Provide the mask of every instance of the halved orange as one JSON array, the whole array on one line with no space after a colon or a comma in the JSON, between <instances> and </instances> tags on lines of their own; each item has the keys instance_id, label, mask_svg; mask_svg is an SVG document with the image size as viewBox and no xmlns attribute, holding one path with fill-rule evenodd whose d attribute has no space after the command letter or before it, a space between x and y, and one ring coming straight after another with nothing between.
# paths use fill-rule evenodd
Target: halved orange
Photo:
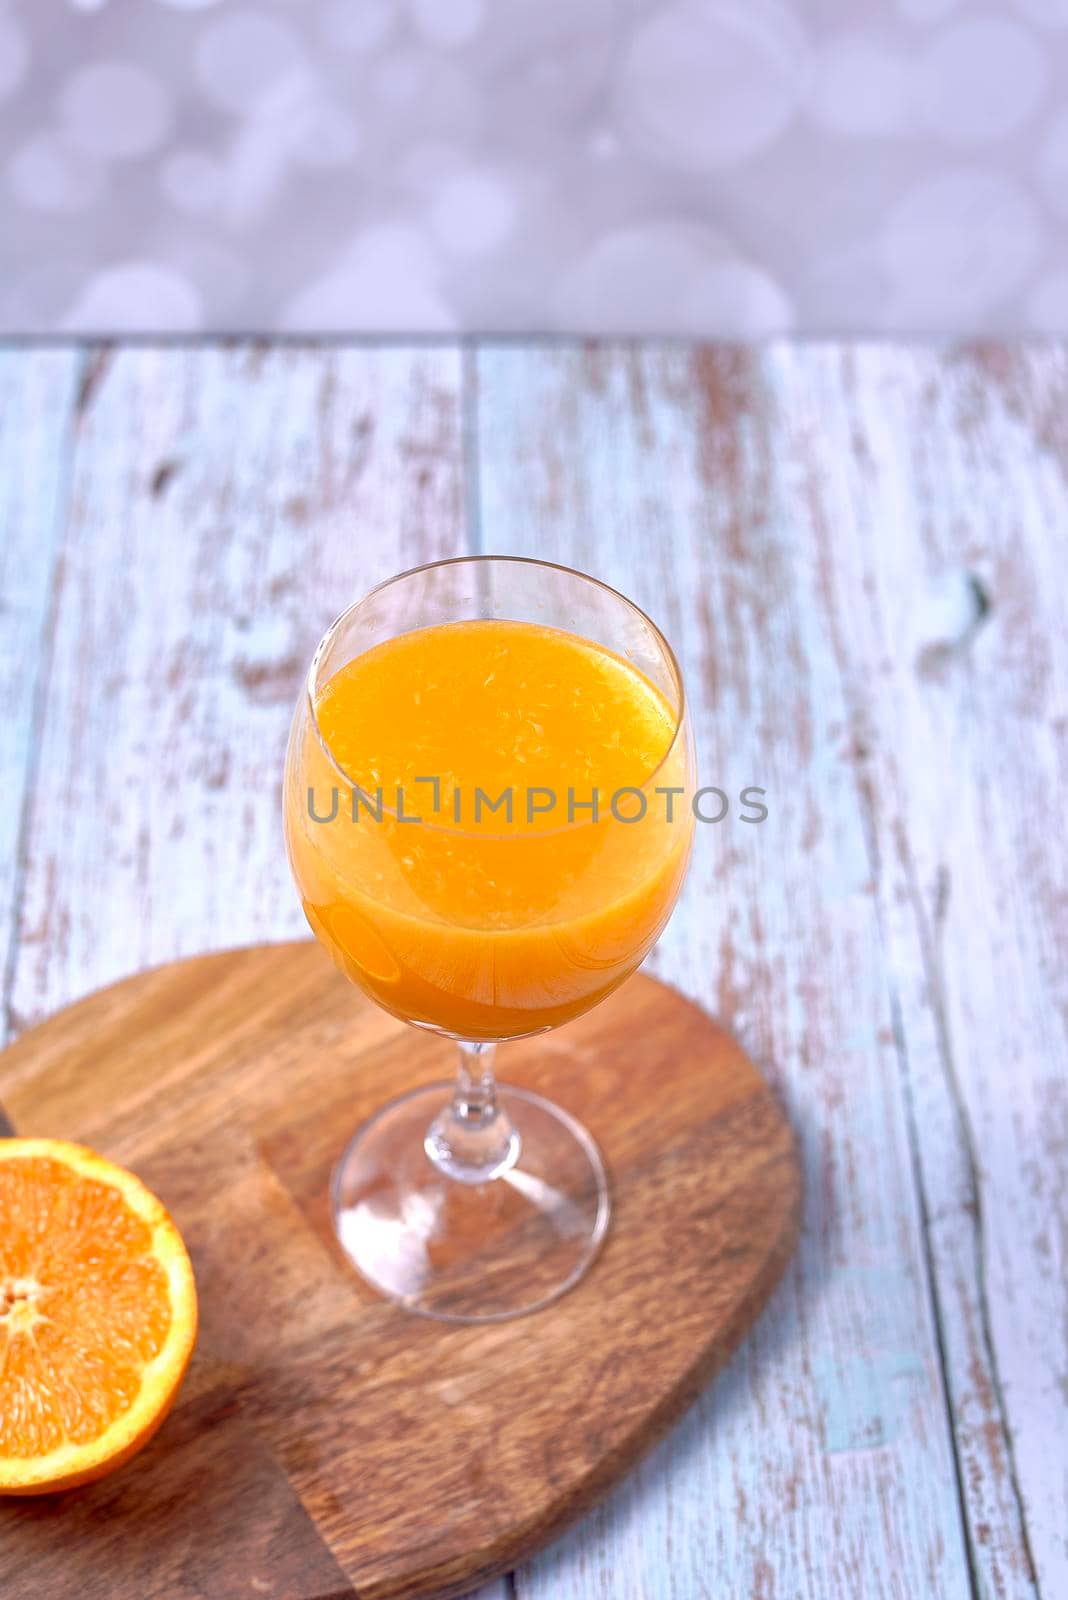
<instances>
[{"instance_id":1,"label":"halved orange","mask_svg":"<svg viewBox=\"0 0 1068 1600\"><path fill-rule=\"evenodd\" d=\"M106 1474L130 1458L150 1439L171 1407L192 1353L197 1327L197 1298L191 1263L178 1230L160 1201L132 1174L78 1145L45 1139L0 1139L0 1494L33 1494L68 1488Z\"/></svg>"}]
</instances>

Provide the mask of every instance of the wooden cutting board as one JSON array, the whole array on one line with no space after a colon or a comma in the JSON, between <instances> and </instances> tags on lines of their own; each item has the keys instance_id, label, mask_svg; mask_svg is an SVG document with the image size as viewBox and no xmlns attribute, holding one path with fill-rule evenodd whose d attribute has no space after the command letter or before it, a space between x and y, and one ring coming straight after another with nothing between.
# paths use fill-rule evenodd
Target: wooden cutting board
<instances>
[{"instance_id":1,"label":"wooden cutting board","mask_svg":"<svg viewBox=\"0 0 1068 1600\"><path fill-rule=\"evenodd\" d=\"M79 1139L138 1171L163 1199L185 1235L197 1272L201 1309L199 1346L175 1412L141 1457L108 1481L44 1500L0 1502L0 1593L52 1600L323 1600L459 1594L514 1564L589 1508L679 1416L753 1322L788 1260L799 1227L800 1171L791 1131L765 1083L739 1047L698 1008L641 974L598 1009L558 1032L505 1048L502 1077L556 1099L589 1126L608 1160L615 1208L606 1246L579 1287L539 1314L503 1324L460 1327L411 1317L366 1289L335 1246L327 1207L330 1167L352 1129L389 1096L452 1073L450 1045L397 1023L353 992L314 944L296 943L201 957L133 977L54 1016L0 1056L0 1097L17 1132Z\"/></svg>"}]
</instances>

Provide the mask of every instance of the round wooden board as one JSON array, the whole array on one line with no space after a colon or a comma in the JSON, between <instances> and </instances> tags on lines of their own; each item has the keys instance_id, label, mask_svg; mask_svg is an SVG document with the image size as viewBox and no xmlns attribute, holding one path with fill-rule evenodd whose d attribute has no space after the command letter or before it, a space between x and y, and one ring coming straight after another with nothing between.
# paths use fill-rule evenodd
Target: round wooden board
<instances>
[{"instance_id":1,"label":"round wooden board","mask_svg":"<svg viewBox=\"0 0 1068 1600\"><path fill-rule=\"evenodd\" d=\"M789 1259L800 1219L800 1169L790 1129L759 1073L732 1039L681 996L641 974L579 1022L503 1050L503 1078L555 1098L588 1125L609 1161L615 1211L605 1248L580 1286L544 1311L509 1323L465 1328L415 1318L376 1297L349 1268L332 1239L327 1197L331 1167L350 1131L389 1096L452 1072L452 1046L397 1023L352 991L314 944L296 943L206 956L139 975L83 1000L28 1033L0 1057L0 1097L18 1133L75 1138L136 1169L164 1200L184 1233L197 1271L201 1308L199 1347L175 1412L136 1463L105 1482L44 1500L0 1502L0 1592L50 1600L321 1600L459 1594L519 1561L590 1507L678 1417L751 1325Z\"/></svg>"}]
</instances>

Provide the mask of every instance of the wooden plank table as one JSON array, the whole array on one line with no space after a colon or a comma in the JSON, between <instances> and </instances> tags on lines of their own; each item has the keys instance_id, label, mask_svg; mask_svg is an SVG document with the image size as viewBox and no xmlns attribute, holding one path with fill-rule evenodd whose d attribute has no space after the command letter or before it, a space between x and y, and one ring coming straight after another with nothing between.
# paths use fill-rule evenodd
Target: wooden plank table
<instances>
[{"instance_id":1,"label":"wooden plank table","mask_svg":"<svg viewBox=\"0 0 1068 1600\"><path fill-rule=\"evenodd\" d=\"M650 609L679 649L693 703L703 783L767 789L768 822L703 827L685 896L651 966L732 1025L786 1102L803 1146L808 1188L802 1246L772 1307L719 1381L651 1458L569 1536L483 1596L565 1600L1039 1597L1068 1595L1068 850L1061 815L1068 774L1068 357L1062 348L775 345L760 350L496 344L241 345L19 349L0 353L0 941L6 1037L114 977L176 956L302 932L278 829L280 770L289 714L308 655L326 623L365 588L406 565L471 550L537 554L596 571Z\"/></svg>"}]
</instances>

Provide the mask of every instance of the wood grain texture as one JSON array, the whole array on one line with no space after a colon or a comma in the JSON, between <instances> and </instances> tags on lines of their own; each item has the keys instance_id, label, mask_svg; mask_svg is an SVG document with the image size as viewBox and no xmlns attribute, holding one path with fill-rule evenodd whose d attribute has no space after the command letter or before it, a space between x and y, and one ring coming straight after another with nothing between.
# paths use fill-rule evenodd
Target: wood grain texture
<instances>
[{"instance_id":1,"label":"wood grain texture","mask_svg":"<svg viewBox=\"0 0 1068 1600\"><path fill-rule=\"evenodd\" d=\"M568 1028L507 1049L507 1080L561 1102L593 1132L611 1171L614 1214L609 1237L582 1283L547 1312L492 1327L454 1327L413 1317L371 1293L349 1268L331 1235L328 1182L348 1128L360 1125L390 1094L450 1076L455 1048L391 1020L351 989L318 948L302 942L197 959L141 975L58 1014L0 1055L0 1074L15 1121L27 1134L71 1134L141 1173L170 1209L190 1248L200 1288L201 1330L187 1392L135 1470L46 1506L0 1505L0 1591L17 1582L40 1600L84 1594L87 1573L106 1573L107 1600L225 1600L254 1591L270 1600L314 1600L326 1587L369 1600L460 1593L506 1567L588 1509L702 1389L764 1304L796 1239L801 1179L791 1131L765 1083L732 1040L695 1007L643 975Z\"/></svg>"},{"instance_id":2,"label":"wood grain texture","mask_svg":"<svg viewBox=\"0 0 1068 1600\"><path fill-rule=\"evenodd\" d=\"M249 345L232 349L95 351L77 423L43 725L37 731L39 776L28 818L21 938L13 973L11 1006L20 1027L100 983L176 955L305 930L285 866L279 819L282 757L297 690L318 638L339 611L398 567L458 552L464 532L458 354L450 351L264 349Z\"/></svg>"},{"instance_id":3,"label":"wood grain texture","mask_svg":"<svg viewBox=\"0 0 1068 1600\"><path fill-rule=\"evenodd\" d=\"M0 735L6 835L25 842L12 919L0 908L20 1022L150 959L298 931L269 792L289 706L267 707L233 679L236 662L266 698L275 666L305 647L348 592L434 553L463 549L465 497L471 547L545 554L591 566L646 602L684 655L706 782L768 784L769 822L702 828L693 877L654 968L732 1023L799 1121L809 1182L803 1249L773 1307L705 1400L601 1511L514 1578L518 1593L567 1600L755 1595L764 1600L931 1594L1059 1600L1064 1580L1066 1303L1064 850L1057 803L1064 790L1065 354L1057 348L953 350L806 345L745 352L673 349L285 350L91 352L77 378L83 425L52 429L17 501L42 528L57 505L76 580L58 593L58 662L0 613L2 646L40 676L34 803L11 826L11 797L26 782L7 723ZM319 490L344 482L359 414L375 414L358 526ZM118 727L122 774L165 771L164 798L71 769ZM152 660L149 603L168 657L192 641L181 709ZM10 355L5 394L41 387L61 351ZM29 564L4 565L50 607L50 546L26 539ZM319 381L334 368L334 427L320 428ZM101 627L84 623L118 585L124 594ZM973 627L968 573L991 603ZM270 589L291 567L305 573L286 598ZM16 427L5 462L29 460ZM63 528L64 475L76 485Z\"/></svg>"},{"instance_id":4,"label":"wood grain texture","mask_svg":"<svg viewBox=\"0 0 1068 1600\"><path fill-rule=\"evenodd\" d=\"M734 794L747 782L768 788L769 822L701 828L694 872L653 966L713 1002L779 1084L804 1141L809 1199L803 1245L778 1311L661 1454L561 1548L518 1574L519 1594L748 1595L1033 1594L1027 1536L1046 1595L1063 1589L1063 1525L1065 1357L1062 1002L1049 992L1051 951L1065 952L1063 909L1032 801L1001 848L985 841L1007 747L1053 815L1060 677L1042 685L1044 720L1026 708L1063 636L1051 613L1064 582L1063 358L989 353L984 374L970 355L900 350L641 351L483 351L479 365L481 519L501 550L548 556L595 570L643 602L678 645L696 709L701 778ZM914 638L932 586L973 559L976 492L1002 543L1029 547L1020 572L1008 575L1007 659L996 706L977 705L975 678L954 665L969 762L946 767L942 656ZM961 881L985 879L981 902L960 891L956 908L977 964L954 954L955 1016L937 998L939 867L950 831ZM1028 929L1010 965L1028 1020L1007 999L998 958L1017 931L996 924L1005 899ZM949 1029L966 1035L967 1075L946 1064ZM909 807L887 803L888 769L908 774ZM1027 1441L1028 1480L1012 1470L1012 1440ZM978 819L961 832L949 818L963 805Z\"/></svg>"},{"instance_id":5,"label":"wood grain texture","mask_svg":"<svg viewBox=\"0 0 1068 1600\"><path fill-rule=\"evenodd\" d=\"M879 864L879 898L900 1063L907 1088L973 1561L990 1596L1068 1593L1068 1079L1068 900L1068 855L1060 822L1068 752L1068 654L1061 614L1068 542L1068 361L1063 353L977 347L944 356L919 352L906 367L889 351L872 351L861 364L832 353L782 365L782 387L807 419L812 489L827 521L820 537L837 552L826 592L844 662L871 708L857 766ZM854 429L854 471L848 474L828 446L825 415L836 410ZM866 615L853 604L858 591L872 598ZM893 518L894 539L877 536Z\"/></svg>"},{"instance_id":6,"label":"wood grain texture","mask_svg":"<svg viewBox=\"0 0 1068 1600\"><path fill-rule=\"evenodd\" d=\"M58 550L62 539L69 437L81 357L71 351L51 351L29 358L9 351L0 352L0 706L0 783L0 973L3 985L0 1041L5 1037L16 941L16 909L20 902L25 858L23 831L28 792L37 771L37 717L42 707L42 681L50 651L49 616Z\"/></svg>"},{"instance_id":7,"label":"wood grain texture","mask_svg":"<svg viewBox=\"0 0 1068 1600\"><path fill-rule=\"evenodd\" d=\"M448 349L339 349L245 345L207 349L94 347L83 353L28 351L8 354L8 384L40 389L60 359L70 363L77 379L56 402L49 457L28 478L15 584L34 583L53 632L35 648L29 635L23 671L39 678L34 788L22 804L23 767L15 741L1 742L4 824L14 803L22 816L22 861L14 908L1 907L0 941L12 937L6 996L13 1031L147 962L305 931L286 868L280 830L280 763L298 680L319 634L352 599L399 568L464 549L461 354ZM12 403L8 461L18 463L31 448L32 414L21 397ZM4 648L22 649L22 634L4 627ZM505 1600L496 1582L478 1600ZM55 543L43 536L55 516Z\"/></svg>"}]
</instances>

